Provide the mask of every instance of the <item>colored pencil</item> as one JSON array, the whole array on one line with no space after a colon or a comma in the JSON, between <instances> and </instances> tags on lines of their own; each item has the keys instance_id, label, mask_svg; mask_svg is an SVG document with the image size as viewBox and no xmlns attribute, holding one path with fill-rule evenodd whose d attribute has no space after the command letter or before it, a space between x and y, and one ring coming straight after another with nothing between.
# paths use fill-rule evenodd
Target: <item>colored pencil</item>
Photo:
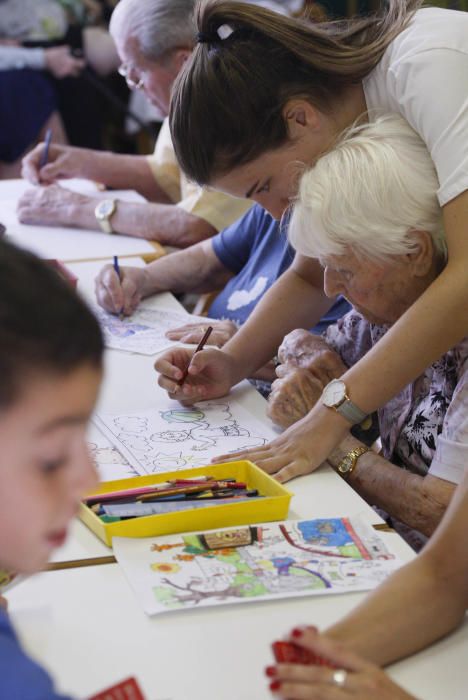
<instances>
[{"instance_id":1,"label":"colored pencil","mask_svg":"<svg viewBox=\"0 0 468 700\"><path fill-rule=\"evenodd\" d=\"M45 145L40 159L39 168L41 169L47 164L49 156L49 151L51 142L52 134L52 130L53 129L49 128L46 133L45 138Z\"/></svg>"},{"instance_id":2,"label":"colored pencil","mask_svg":"<svg viewBox=\"0 0 468 700\"><path fill-rule=\"evenodd\" d=\"M197 352L201 351L208 340L210 335L213 330L213 326L208 326L206 331L195 350L192 356L185 369L181 378L178 382L179 386L182 387L188 375L188 373L193 357Z\"/></svg>"}]
</instances>

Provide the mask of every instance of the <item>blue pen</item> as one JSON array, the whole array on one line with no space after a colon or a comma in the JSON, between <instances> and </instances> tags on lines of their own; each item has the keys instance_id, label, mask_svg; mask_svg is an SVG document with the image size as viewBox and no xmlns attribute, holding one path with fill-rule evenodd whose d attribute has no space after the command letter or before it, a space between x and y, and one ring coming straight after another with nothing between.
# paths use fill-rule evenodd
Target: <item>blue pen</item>
<instances>
[{"instance_id":1,"label":"blue pen","mask_svg":"<svg viewBox=\"0 0 468 700\"><path fill-rule=\"evenodd\" d=\"M46 133L45 138L45 145L41 157L39 166L41 170L47 163L49 155L49 150L51 142L52 134L52 130L53 129L49 128Z\"/></svg>"},{"instance_id":2,"label":"blue pen","mask_svg":"<svg viewBox=\"0 0 468 700\"><path fill-rule=\"evenodd\" d=\"M113 257L113 266L116 273L118 277L120 282L121 282L121 273L119 264L118 257L119 256L115 255ZM123 306L119 313L119 319L122 320L124 319L124 313Z\"/></svg>"}]
</instances>

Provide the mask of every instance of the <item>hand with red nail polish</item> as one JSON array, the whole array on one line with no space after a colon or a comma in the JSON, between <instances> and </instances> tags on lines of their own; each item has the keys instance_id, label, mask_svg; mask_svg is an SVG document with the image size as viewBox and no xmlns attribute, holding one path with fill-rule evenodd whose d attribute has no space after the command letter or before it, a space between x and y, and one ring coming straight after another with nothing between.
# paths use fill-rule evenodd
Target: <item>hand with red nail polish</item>
<instances>
[{"instance_id":1,"label":"hand with red nail polish","mask_svg":"<svg viewBox=\"0 0 468 700\"><path fill-rule=\"evenodd\" d=\"M281 693L281 698L292 700L377 700L417 700L394 683L384 671L374 664L365 660L347 649L341 644L318 633L316 628L293 628L289 641L274 642L272 646L278 665L266 668L266 676L275 678L269 684L270 692Z\"/></svg>"}]
</instances>

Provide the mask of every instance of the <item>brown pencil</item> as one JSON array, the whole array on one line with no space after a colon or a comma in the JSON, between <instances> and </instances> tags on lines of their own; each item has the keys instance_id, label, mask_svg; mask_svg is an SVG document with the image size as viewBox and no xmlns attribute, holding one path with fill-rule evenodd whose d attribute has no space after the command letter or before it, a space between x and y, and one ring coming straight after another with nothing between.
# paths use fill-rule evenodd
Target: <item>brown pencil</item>
<instances>
[{"instance_id":1,"label":"brown pencil","mask_svg":"<svg viewBox=\"0 0 468 700\"><path fill-rule=\"evenodd\" d=\"M201 351L208 340L213 330L213 326L208 326L206 331L195 350L183 373L182 378L178 381L178 385L181 386L183 385L188 375L189 368L192 361L193 357L197 352Z\"/></svg>"},{"instance_id":2,"label":"brown pencil","mask_svg":"<svg viewBox=\"0 0 468 700\"><path fill-rule=\"evenodd\" d=\"M116 558L112 555L105 556L90 558L48 563L43 570L46 571L51 571L92 566L116 563Z\"/></svg>"}]
</instances>

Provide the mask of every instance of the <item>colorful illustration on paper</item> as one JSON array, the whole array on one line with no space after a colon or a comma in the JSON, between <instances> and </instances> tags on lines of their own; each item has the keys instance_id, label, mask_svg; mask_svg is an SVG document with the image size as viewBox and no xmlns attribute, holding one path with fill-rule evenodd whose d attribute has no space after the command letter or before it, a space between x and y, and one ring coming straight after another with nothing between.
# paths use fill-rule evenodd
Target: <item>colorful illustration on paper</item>
<instances>
[{"instance_id":1,"label":"colorful illustration on paper","mask_svg":"<svg viewBox=\"0 0 468 700\"><path fill-rule=\"evenodd\" d=\"M399 565L374 530L355 518L334 518L303 521L295 521L143 540L127 540L119 538L113 540L114 551L130 583L148 615L189 608L320 594L325 595L372 589Z\"/></svg>"},{"instance_id":2,"label":"colorful illustration on paper","mask_svg":"<svg viewBox=\"0 0 468 700\"><path fill-rule=\"evenodd\" d=\"M106 346L113 349L149 355L155 354L172 345L173 341L169 340L165 335L168 330L184 325L190 322L204 321L206 324L206 319L167 309L157 309L141 306L129 317L120 318L103 310L102 308L95 306L94 311L103 332Z\"/></svg>"},{"instance_id":3,"label":"colorful illustration on paper","mask_svg":"<svg viewBox=\"0 0 468 700\"><path fill-rule=\"evenodd\" d=\"M211 458L222 453L236 452L240 450L264 445L271 436L265 436L265 428L233 399L229 401L209 401L200 403L190 407L183 407L172 402L170 408L143 411L137 414L117 415L107 415L99 414L96 418L96 424L121 454L125 455L131 464L138 466L140 474L149 474L201 466L209 463Z\"/></svg>"}]
</instances>

